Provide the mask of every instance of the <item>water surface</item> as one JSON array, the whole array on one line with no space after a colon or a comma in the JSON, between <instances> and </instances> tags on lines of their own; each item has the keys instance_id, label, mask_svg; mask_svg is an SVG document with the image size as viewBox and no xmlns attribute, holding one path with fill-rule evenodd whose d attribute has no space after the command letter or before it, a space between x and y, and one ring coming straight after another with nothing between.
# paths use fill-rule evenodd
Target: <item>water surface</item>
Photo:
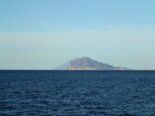
<instances>
[{"instance_id":1,"label":"water surface","mask_svg":"<svg viewBox=\"0 0 155 116\"><path fill-rule=\"evenodd\" d=\"M88 71L0 71L0 116L155 116L155 72L151 71Z\"/></svg>"}]
</instances>

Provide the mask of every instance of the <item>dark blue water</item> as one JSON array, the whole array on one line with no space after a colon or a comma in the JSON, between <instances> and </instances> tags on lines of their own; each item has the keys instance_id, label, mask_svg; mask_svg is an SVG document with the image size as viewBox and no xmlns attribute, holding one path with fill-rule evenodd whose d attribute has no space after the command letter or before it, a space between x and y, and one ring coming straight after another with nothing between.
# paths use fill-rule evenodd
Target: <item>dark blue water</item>
<instances>
[{"instance_id":1,"label":"dark blue water","mask_svg":"<svg viewBox=\"0 0 155 116\"><path fill-rule=\"evenodd\" d=\"M0 116L155 116L155 72L151 71L102 71L93 71L95 72L85 71L70 72L64 71L0 71Z\"/></svg>"}]
</instances>

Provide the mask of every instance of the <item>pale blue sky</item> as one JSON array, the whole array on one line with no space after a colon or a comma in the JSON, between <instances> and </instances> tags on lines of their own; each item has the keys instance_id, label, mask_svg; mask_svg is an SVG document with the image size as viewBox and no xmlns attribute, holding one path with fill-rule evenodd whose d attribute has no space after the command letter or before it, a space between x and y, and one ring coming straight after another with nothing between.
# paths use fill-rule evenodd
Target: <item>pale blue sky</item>
<instances>
[{"instance_id":1,"label":"pale blue sky","mask_svg":"<svg viewBox=\"0 0 155 116\"><path fill-rule=\"evenodd\" d=\"M155 0L1 0L0 3L0 69L52 69L65 62L76 57L80 57L87 56L100 61L118 66L124 66L137 69L155 69Z\"/></svg>"}]
</instances>

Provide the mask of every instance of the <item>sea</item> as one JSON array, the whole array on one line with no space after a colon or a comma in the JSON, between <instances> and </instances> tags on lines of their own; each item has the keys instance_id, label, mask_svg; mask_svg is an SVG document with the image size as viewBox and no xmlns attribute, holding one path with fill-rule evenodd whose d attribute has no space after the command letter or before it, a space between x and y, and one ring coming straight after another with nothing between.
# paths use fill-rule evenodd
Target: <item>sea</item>
<instances>
[{"instance_id":1,"label":"sea","mask_svg":"<svg viewBox=\"0 0 155 116\"><path fill-rule=\"evenodd\" d=\"M13 71L9 70L0 70L0 116L155 116L155 71L56 71L44 70L32 71L24 70L26 71L16 70Z\"/></svg>"}]
</instances>

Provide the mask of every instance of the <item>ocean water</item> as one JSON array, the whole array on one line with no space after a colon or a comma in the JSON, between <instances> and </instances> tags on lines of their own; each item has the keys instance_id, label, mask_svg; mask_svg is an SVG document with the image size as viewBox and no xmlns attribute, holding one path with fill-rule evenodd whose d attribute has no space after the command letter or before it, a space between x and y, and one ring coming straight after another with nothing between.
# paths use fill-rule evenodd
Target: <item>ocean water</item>
<instances>
[{"instance_id":1,"label":"ocean water","mask_svg":"<svg viewBox=\"0 0 155 116\"><path fill-rule=\"evenodd\" d=\"M30 71L0 71L0 116L155 116L155 71L91 71Z\"/></svg>"}]
</instances>

